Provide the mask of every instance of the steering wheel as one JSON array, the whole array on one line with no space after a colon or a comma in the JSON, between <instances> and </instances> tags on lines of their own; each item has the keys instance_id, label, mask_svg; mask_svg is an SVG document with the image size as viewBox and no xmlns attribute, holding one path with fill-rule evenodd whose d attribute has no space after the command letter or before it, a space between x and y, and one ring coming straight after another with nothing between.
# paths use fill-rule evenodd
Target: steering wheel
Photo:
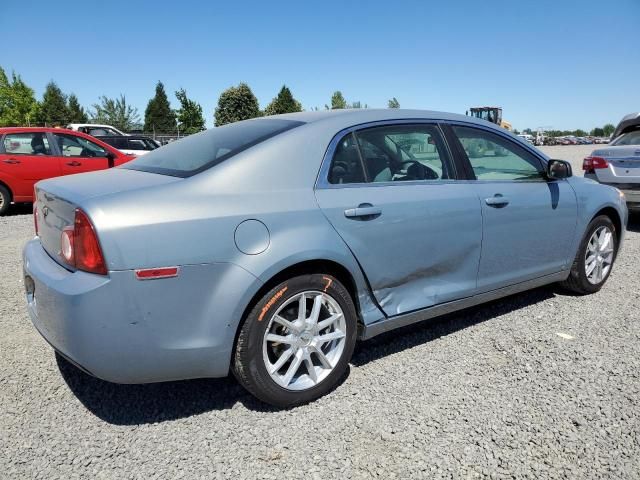
<instances>
[{"instance_id":1,"label":"steering wheel","mask_svg":"<svg viewBox=\"0 0 640 480\"><path fill-rule=\"evenodd\" d=\"M416 180L436 180L440 178L436 171L416 160L406 160L401 162L401 165L410 164L406 169L408 177L412 177Z\"/></svg>"}]
</instances>

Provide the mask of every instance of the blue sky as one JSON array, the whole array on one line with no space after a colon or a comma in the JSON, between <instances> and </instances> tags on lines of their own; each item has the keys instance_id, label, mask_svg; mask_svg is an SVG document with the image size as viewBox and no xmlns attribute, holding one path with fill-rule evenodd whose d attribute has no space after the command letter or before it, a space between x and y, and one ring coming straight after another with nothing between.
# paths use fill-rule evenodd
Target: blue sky
<instances>
[{"instance_id":1,"label":"blue sky","mask_svg":"<svg viewBox=\"0 0 640 480\"><path fill-rule=\"evenodd\" d=\"M511 0L371 1L203 2L184 0L168 4L113 0L102 4L91 2L6 2L0 16L3 47L0 52L0 65L8 71L15 70L41 96L47 82L53 78L66 93L74 92L85 107L95 103L100 95L116 96L122 93L142 114L158 80L163 81L169 94L181 87L203 106L208 125L212 126L214 105L223 89L243 81L249 84L264 108L285 82L306 109L325 106L334 90L341 90L349 102L358 100L372 107L386 107L387 100L395 95L403 107L440 110L463 113L469 106L491 104L503 106L505 118L517 127L591 128L608 122L617 123L624 114L640 110L640 49L638 45L640 26L640 0L523 1ZM173 107L178 103L171 94Z\"/></svg>"}]
</instances>

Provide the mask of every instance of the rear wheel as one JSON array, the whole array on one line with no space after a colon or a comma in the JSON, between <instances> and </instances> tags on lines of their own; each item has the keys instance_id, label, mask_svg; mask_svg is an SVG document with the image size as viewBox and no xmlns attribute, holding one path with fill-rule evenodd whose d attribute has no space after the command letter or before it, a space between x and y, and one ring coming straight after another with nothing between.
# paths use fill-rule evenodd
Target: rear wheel
<instances>
[{"instance_id":1,"label":"rear wheel","mask_svg":"<svg viewBox=\"0 0 640 480\"><path fill-rule=\"evenodd\" d=\"M2 185L0 185L0 216L4 215L8 210L10 206L11 200L11 195L8 189Z\"/></svg>"},{"instance_id":2,"label":"rear wheel","mask_svg":"<svg viewBox=\"0 0 640 480\"><path fill-rule=\"evenodd\" d=\"M592 220L580 245L569 276L567 280L561 283L562 286L578 294L585 294L594 293L600 290L609 276L617 253L618 239L615 226L608 216L601 215Z\"/></svg>"},{"instance_id":3,"label":"rear wheel","mask_svg":"<svg viewBox=\"0 0 640 480\"><path fill-rule=\"evenodd\" d=\"M235 376L246 389L261 400L278 407L290 407L314 400L330 391L345 373L355 345L357 324L355 307L347 289L334 276L322 274L312 274L292 278L276 286L263 297L250 313L240 330L236 348L233 369Z\"/></svg>"}]
</instances>

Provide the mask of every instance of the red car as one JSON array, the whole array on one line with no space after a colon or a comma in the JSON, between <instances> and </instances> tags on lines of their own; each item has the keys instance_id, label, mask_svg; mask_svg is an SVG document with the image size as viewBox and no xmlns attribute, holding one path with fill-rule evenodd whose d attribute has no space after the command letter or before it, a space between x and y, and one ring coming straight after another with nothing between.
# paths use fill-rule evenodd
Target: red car
<instances>
[{"instance_id":1,"label":"red car","mask_svg":"<svg viewBox=\"0 0 640 480\"><path fill-rule=\"evenodd\" d=\"M105 169L120 165L136 157L122 153L109 145L91 136L82 133L64 129L44 128L10 127L0 129L0 216L7 212L11 202L33 202L34 183L40 180L59 176Z\"/></svg>"}]
</instances>

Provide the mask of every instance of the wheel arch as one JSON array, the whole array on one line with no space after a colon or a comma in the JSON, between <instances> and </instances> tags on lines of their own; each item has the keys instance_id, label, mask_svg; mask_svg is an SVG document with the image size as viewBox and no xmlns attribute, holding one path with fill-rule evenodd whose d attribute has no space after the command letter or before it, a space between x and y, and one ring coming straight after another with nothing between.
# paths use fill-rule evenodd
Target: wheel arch
<instances>
[{"instance_id":1,"label":"wheel arch","mask_svg":"<svg viewBox=\"0 0 640 480\"><path fill-rule=\"evenodd\" d=\"M618 211L614 207L608 206L601 209L593 216L591 220L595 219L599 216L604 215L610 218L614 225L616 229L616 233L619 241L622 231L622 220Z\"/></svg>"},{"instance_id":2,"label":"wheel arch","mask_svg":"<svg viewBox=\"0 0 640 480\"><path fill-rule=\"evenodd\" d=\"M235 330L232 352L235 352L239 334L244 323L252 310L264 295L275 286L289 278L306 274L317 273L324 273L332 275L342 283L348 291L354 303L358 319L359 328L363 325L362 312L358 287L354 274L346 267L337 261L324 258L317 258L296 262L280 270L264 282L245 307Z\"/></svg>"},{"instance_id":3,"label":"wheel arch","mask_svg":"<svg viewBox=\"0 0 640 480\"><path fill-rule=\"evenodd\" d=\"M8 190L10 197L10 202L13 201L14 195L14 193L10 186L8 185L9 184L1 179L0 180L0 186L4 187Z\"/></svg>"}]
</instances>

